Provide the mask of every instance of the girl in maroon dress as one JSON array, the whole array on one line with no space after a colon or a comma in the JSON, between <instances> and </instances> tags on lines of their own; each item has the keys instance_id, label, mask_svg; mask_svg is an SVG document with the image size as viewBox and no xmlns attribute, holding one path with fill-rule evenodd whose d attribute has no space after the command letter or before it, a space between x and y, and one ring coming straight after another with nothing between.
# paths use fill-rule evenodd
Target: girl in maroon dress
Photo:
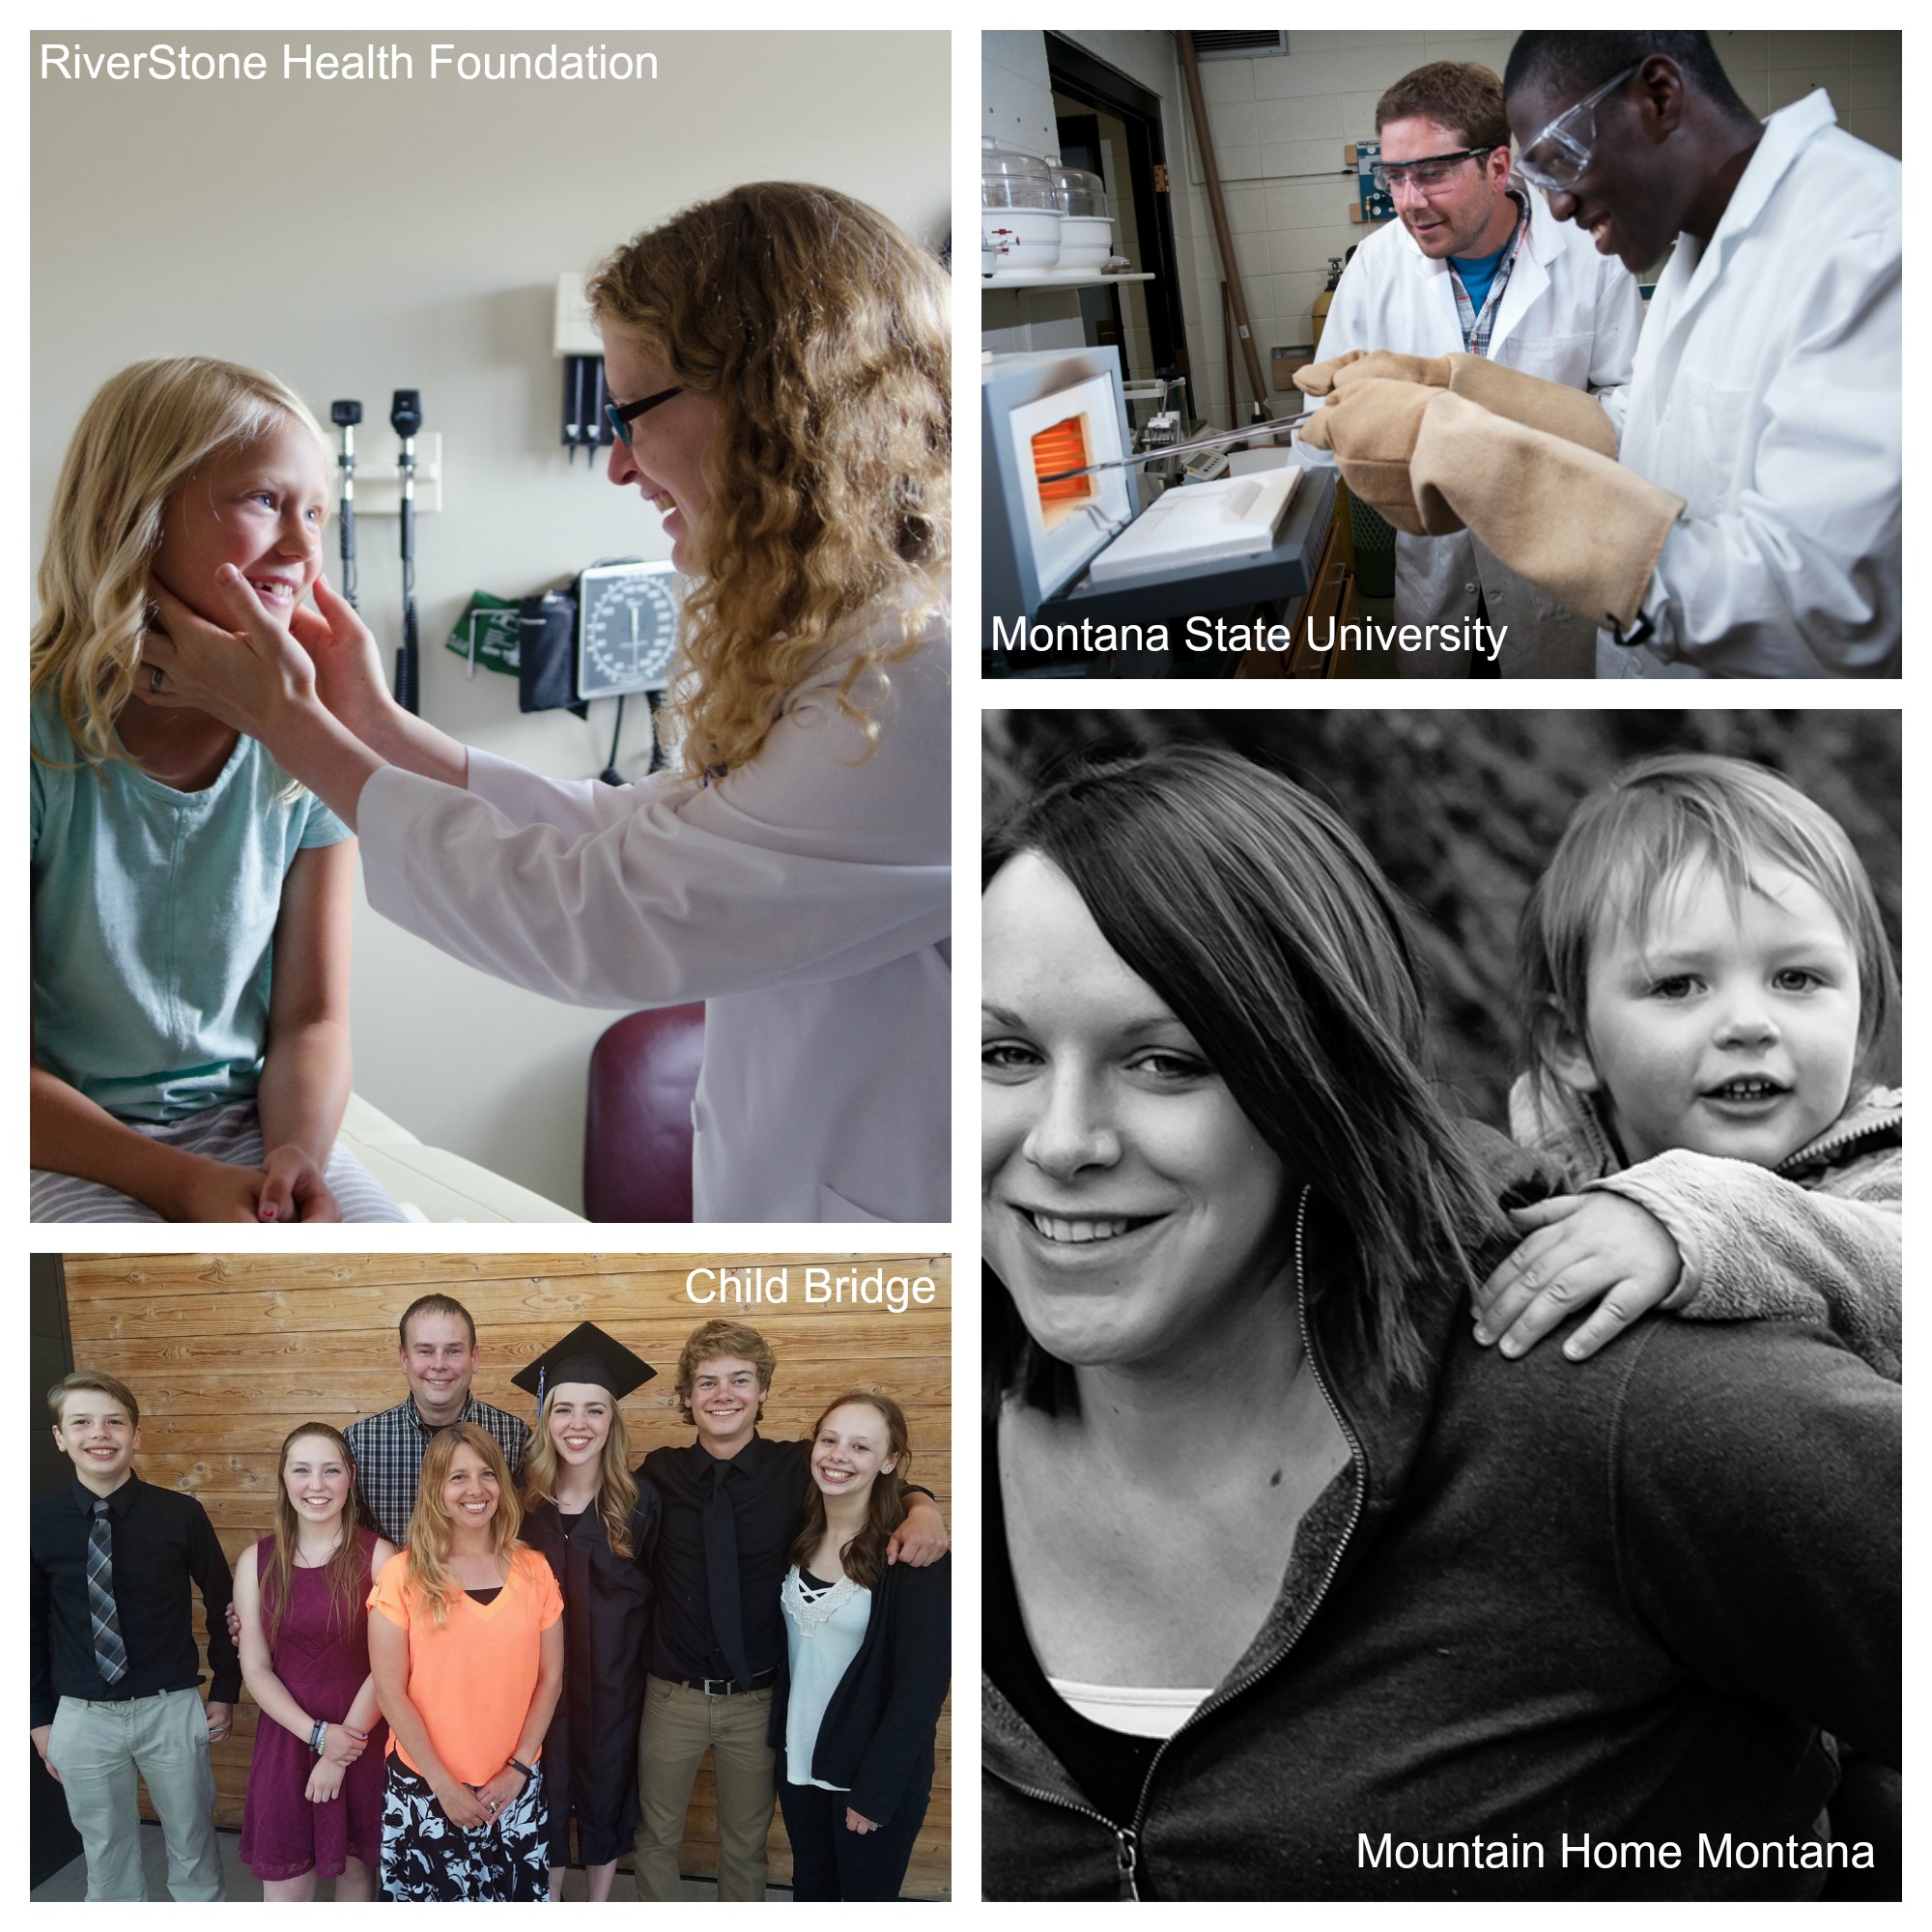
<instances>
[{"instance_id":1,"label":"girl in maroon dress","mask_svg":"<svg viewBox=\"0 0 1932 1932\"><path fill-rule=\"evenodd\" d=\"M355 1461L344 1437L329 1425L309 1422L289 1435L282 1447L275 1527L236 1565L235 1596L244 1685L260 1710L244 1811L240 1858L262 1880L266 1901L313 1899L319 1878L334 1878L337 1901L371 1899L380 1861L384 1774L384 1731L369 1667L365 1605L374 1573L394 1553L392 1545L356 1525Z\"/></svg>"}]
</instances>

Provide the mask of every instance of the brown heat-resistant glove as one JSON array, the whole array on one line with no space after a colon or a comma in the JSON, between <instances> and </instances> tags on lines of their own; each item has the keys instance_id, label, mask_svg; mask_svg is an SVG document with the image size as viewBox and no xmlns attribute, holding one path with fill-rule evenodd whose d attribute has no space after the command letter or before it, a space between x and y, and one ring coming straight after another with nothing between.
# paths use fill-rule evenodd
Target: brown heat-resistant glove
<instances>
[{"instance_id":1,"label":"brown heat-resistant glove","mask_svg":"<svg viewBox=\"0 0 1932 1932\"><path fill-rule=\"evenodd\" d=\"M1294 372L1292 381L1303 393L1313 396L1326 396L1334 389L1337 372L1363 358L1366 352L1350 350L1331 359L1309 363Z\"/></svg>"},{"instance_id":2,"label":"brown heat-resistant glove","mask_svg":"<svg viewBox=\"0 0 1932 1932\"><path fill-rule=\"evenodd\" d=\"M1452 508L1438 497L1431 504L1434 521L1426 521L1410 480L1410 460L1426 412L1448 398L1447 391L1406 381L1369 379L1340 386L1322 408L1309 412L1300 436L1304 442L1332 451L1350 493L1376 509L1397 528L1411 534L1446 534L1463 526Z\"/></svg>"},{"instance_id":3,"label":"brown heat-resistant glove","mask_svg":"<svg viewBox=\"0 0 1932 1932\"><path fill-rule=\"evenodd\" d=\"M1686 501L1592 449L1492 412L1461 395L1430 391L1412 436L1407 472L1414 494L1413 526L1433 532L1463 526L1505 564L1581 617L1624 632L1634 626L1665 540ZM1335 413L1332 402L1319 415ZM1346 478L1349 467L1337 448Z\"/></svg>"},{"instance_id":4,"label":"brown heat-resistant glove","mask_svg":"<svg viewBox=\"0 0 1932 1932\"><path fill-rule=\"evenodd\" d=\"M1435 387L1450 387L1452 358L1445 355L1428 357L1378 349L1349 362L1337 357L1335 385L1340 388L1363 380L1393 380Z\"/></svg>"},{"instance_id":5,"label":"brown heat-resistant glove","mask_svg":"<svg viewBox=\"0 0 1932 1932\"><path fill-rule=\"evenodd\" d=\"M1613 459L1617 453L1614 432L1601 404L1584 392L1533 376L1483 356L1461 353L1428 358L1377 350L1364 355L1337 358L1332 367L1332 386L1339 390L1365 380L1395 380L1448 389L1505 418L1552 434Z\"/></svg>"},{"instance_id":6,"label":"brown heat-resistant glove","mask_svg":"<svg viewBox=\"0 0 1932 1932\"><path fill-rule=\"evenodd\" d=\"M1475 355L1458 353L1441 359L1448 365L1447 387L1489 412L1533 429L1541 430L1614 460L1617 454L1616 435L1601 403L1586 393Z\"/></svg>"}]
</instances>

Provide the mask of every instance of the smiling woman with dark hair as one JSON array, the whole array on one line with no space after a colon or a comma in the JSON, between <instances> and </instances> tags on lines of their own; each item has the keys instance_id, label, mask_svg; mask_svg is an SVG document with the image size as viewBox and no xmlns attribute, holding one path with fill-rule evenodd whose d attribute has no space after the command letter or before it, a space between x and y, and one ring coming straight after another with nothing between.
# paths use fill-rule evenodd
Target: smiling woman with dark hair
<instances>
[{"instance_id":1,"label":"smiling woman with dark hair","mask_svg":"<svg viewBox=\"0 0 1932 1932\"><path fill-rule=\"evenodd\" d=\"M1822 1842L1835 1771L1821 1727L1897 1761L1898 1391L1811 1330L1769 1321L1702 1328L1659 1321L1584 1365L1547 1351L1505 1364L1468 1334L1469 1289L1511 1242L1500 1208L1549 1191L1535 1162L1445 1116L1419 1069L1422 1001L1400 906L1341 821L1288 781L1226 753L1180 750L1073 777L1041 792L991 837L985 857L982 1206L986 1268L985 1895L996 1898L1806 1896L1854 1852Z\"/></svg>"}]
</instances>

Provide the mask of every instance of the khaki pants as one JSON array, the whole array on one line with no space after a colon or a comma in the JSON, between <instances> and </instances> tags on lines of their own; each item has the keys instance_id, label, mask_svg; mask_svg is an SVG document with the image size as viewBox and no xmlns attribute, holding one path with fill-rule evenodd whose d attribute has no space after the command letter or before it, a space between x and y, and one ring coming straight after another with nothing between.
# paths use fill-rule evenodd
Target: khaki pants
<instances>
[{"instance_id":1,"label":"khaki pants","mask_svg":"<svg viewBox=\"0 0 1932 1932\"><path fill-rule=\"evenodd\" d=\"M770 1688L725 1696L706 1696L702 1691L650 1676L639 1738L639 1823L635 1845L635 1869L639 1899L667 1901L682 1897L678 1857L693 1783L707 1749L712 1755L720 1833L718 1897L721 1901L763 1901L767 1880L766 1845L776 1799L775 1751L767 1742L773 1691Z\"/></svg>"},{"instance_id":2,"label":"khaki pants","mask_svg":"<svg viewBox=\"0 0 1932 1932\"><path fill-rule=\"evenodd\" d=\"M223 1900L223 1882L212 1817L214 1795L204 1704L197 1690L181 1690L121 1702L96 1702L62 1696L50 1732L46 1757L59 1776L72 1822L83 1839L88 1873L87 1900L142 1900L145 1896L136 1782L144 1778L161 1825L168 1858L168 1892L176 1902Z\"/></svg>"}]
</instances>

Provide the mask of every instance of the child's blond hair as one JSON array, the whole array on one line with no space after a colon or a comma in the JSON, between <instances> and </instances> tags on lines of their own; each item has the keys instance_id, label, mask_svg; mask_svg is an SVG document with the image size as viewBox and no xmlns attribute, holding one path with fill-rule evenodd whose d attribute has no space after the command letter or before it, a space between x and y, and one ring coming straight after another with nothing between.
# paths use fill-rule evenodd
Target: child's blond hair
<instances>
[{"instance_id":1,"label":"child's blond hair","mask_svg":"<svg viewBox=\"0 0 1932 1932\"><path fill-rule=\"evenodd\" d=\"M309 429L327 458L327 440L314 415L297 395L270 375L206 356L180 356L139 362L112 378L93 396L70 443L55 490L38 584L41 611L31 637L31 691L52 687L68 732L85 759L96 768L126 756L115 732L115 720L134 688L151 600L151 573L167 503L200 466L221 451L246 447L285 416Z\"/></svg>"},{"instance_id":2,"label":"child's blond hair","mask_svg":"<svg viewBox=\"0 0 1932 1932\"><path fill-rule=\"evenodd\" d=\"M1647 931L1658 897L1692 864L1708 864L1721 879L1734 903L1746 893L1759 891L1756 874L1766 865L1785 868L1811 886L1828 903L1852 944L1860 972L1860 1061L1889 1034L1900 997L1896 964L1867 872L1840 824L1817 803L1767 769L1737 759L1695 753L1648 757L1625 768L1579 805L1521 915L1518 951L1519 1011L1529 1066L1545 1101L1567 1093L1552 1061L1564 1040L1587 1044L1587 981L1592 946L1608 931Z\"/></svg>"}]
</instances>

